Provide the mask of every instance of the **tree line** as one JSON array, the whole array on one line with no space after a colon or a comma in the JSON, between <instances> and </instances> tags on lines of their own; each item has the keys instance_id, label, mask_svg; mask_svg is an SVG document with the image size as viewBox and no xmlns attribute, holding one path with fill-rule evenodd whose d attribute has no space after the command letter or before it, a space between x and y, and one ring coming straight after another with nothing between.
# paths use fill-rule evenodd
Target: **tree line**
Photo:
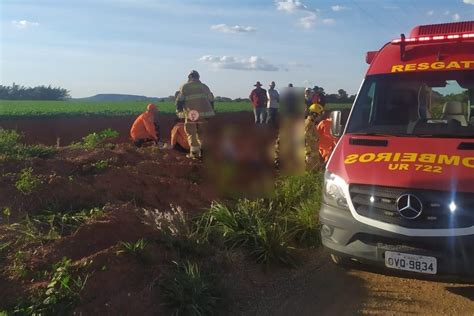
<instances>
[{"instance_id":1,"label":"tree line","mask_svg":"<svg viewBox=\"0 0 474 316\"><path fill-rule=\"evenodd\" d=\"M64 100L70 98L69 90L63 88L57 87L45 86L27 87L18 85L14 83L10 86L0 85L0 99L5 100Z\"/></svg>"}]
</instances>

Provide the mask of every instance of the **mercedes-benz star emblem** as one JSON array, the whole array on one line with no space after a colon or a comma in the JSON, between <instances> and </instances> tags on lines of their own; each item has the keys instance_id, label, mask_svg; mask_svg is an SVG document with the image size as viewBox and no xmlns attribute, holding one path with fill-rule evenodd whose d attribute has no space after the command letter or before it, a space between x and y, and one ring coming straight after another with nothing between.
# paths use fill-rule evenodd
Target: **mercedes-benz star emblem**
<instances>
[{"instance_id":1,"label":"mercedes-benz star emblem","mask_svg":"<svg viewBox=\"0 0 474 316\"><path fill-rule=\"evenodd\" d=\"M399 213L403 218L410 219L415 219L420 216L423 210L423 206L421 200L413 194L404 194L399 196L396 202L397 209Z\"/></svg>"}]
</instances>

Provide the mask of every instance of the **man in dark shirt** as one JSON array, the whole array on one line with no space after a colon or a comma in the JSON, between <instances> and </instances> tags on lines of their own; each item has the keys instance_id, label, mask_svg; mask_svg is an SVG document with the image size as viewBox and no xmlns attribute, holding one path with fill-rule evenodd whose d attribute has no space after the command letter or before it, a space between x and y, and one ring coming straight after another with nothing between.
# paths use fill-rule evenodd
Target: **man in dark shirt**
<instances>
[{"instance_id":1,"label":"man in dark shirt","mask_svg":"<svg viewBox=\"0 0 474 316\"><path fill-rule=\"evenodd\" d=\"M250 94L249 98L251 101L254 108L255 122L257 124L263 124L265 121L265 117L267 101L268 101L267 95L267 91L266 90L261 88L263 86L262 85L258 80L257 83L254 85L256 88L252 90L251 94Z\"/></svg>"}]
</instances>

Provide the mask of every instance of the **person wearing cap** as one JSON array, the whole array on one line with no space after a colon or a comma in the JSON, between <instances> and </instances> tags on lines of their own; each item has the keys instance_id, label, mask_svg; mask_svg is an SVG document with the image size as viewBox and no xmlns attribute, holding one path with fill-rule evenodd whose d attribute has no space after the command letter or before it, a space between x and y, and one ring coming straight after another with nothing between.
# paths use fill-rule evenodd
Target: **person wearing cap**
<instances>
[{"instance_id":1,"label":"person wearing cap","mask_svg":"<svg viewBox=\"0 0 474 316\"><path fill-rule=\"evenodd\" d=\"M202 158L203 132L204 124L206 120L215 115L214 108L214 97L208 86L204 84L200 81L200 76L198 72L193 70L189 73L187 83L182 85L176 98L176 110L178 117L185 119L184 127L187 137L190 149L189 153L186 157L193 159Z\"/></svg>"},{"instance_id":2,"label":"person wearing cap","mask_svg":"<svg viewBox=\"0 0 474 316\"><path fill-rule=\"evenodd\" d=\"M305 108L305 119L306 119L309 113L309 108L313 102L313 96L314 94L312 89L310 88L305 88L304 96Z\"/></svg>"},{"instance_id":3,"label":"person wearing cap","mask_svg":"<svg viewBox=\"0 0 474 316\"><path fill-rule=\"evenodd\" d=\"M256 88L252 90L251 94L250 94L249 98L251 101L254 109L255 123L258 124L263 124L265 121L265 111L268 99L266 90L262 88L262 85L258 80L254 86L256 87Z\"/></svg>"},{"instance_id":4,"label":"person wearing cap","mask_svg":"<svg viewBox=\"0 0 474 316\"><path fill-rule=\"evenodd\" d=\"M139 115L134 122L132 126L130 131L130 135L136 147L140 147L147 142L155 142L157 145L159 141L159 127L156 122L158 111L158 107L154 104L148 104L146 112Z\"/></svg>"},{"instance_id":5,"label":"person wearing cap","mask_svg":"<svg viewBox=\"0 0 474 316\"><path fill-rule=\"evenodd\" d=\"M321 163L319 153L319 137L317 131L317 126L321 120L324 109L321 105L317 103L313 103L308 109L308 115L305 121L304 133L305 137L305 158L307 170L312 171L317 170L321 167Z\"/></svg>"},{"instance_id":6,"label":"person wearing cap","mask_svg":"<svg viewBox=\"0 0 474 316\"><path fill-rule=\"evenodd\" d=\"M276 123L276 116L278 111L279 103L279 94L278 92L275 88L275 83L273 80L270 85L270 87L267 91L267 118L266 123L270 125L275 125Z\"/></svg>"}]
</instances>

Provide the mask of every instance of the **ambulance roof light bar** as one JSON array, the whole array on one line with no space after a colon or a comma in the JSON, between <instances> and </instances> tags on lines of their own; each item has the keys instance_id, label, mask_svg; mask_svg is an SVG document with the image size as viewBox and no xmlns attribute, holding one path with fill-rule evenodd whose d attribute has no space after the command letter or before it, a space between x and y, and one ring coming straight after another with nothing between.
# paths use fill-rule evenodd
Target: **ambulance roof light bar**
<instances>
[{"instance_id":1,"label":"ambulance roof light bar","mask_svg":"<svg viewBox=\"0 0 474 316\"><path fill-rule=\"evenodd\" d=\"M405 60L406 45L415 44L428 43L432 43L449 42L455 40L459 41L472 39L474 41L474 32L469 32L471 33L453 34L438 35L426 36L422 36L406 38L404 34L401 34L400 38L392 41L391 44L400 45L400 57L402 61Z\"/></svg>"},{"instance_id":2,"label":"ambulance roof light bar","mask_svg":"<svg viewBox=\"0 0 474 316\"><path fill-rule=\"evenodd\" d=\"M393 44L400 44L403 42L407 44L421 43L425 43L429 42L432 43L449 41L453 40L474 39L474 33L466 33L462 34L453 34L443 35L423 36L407 38L402 34L401 38L400 39L396 39L391 42Z\"/></svg>"}]
</instances>

